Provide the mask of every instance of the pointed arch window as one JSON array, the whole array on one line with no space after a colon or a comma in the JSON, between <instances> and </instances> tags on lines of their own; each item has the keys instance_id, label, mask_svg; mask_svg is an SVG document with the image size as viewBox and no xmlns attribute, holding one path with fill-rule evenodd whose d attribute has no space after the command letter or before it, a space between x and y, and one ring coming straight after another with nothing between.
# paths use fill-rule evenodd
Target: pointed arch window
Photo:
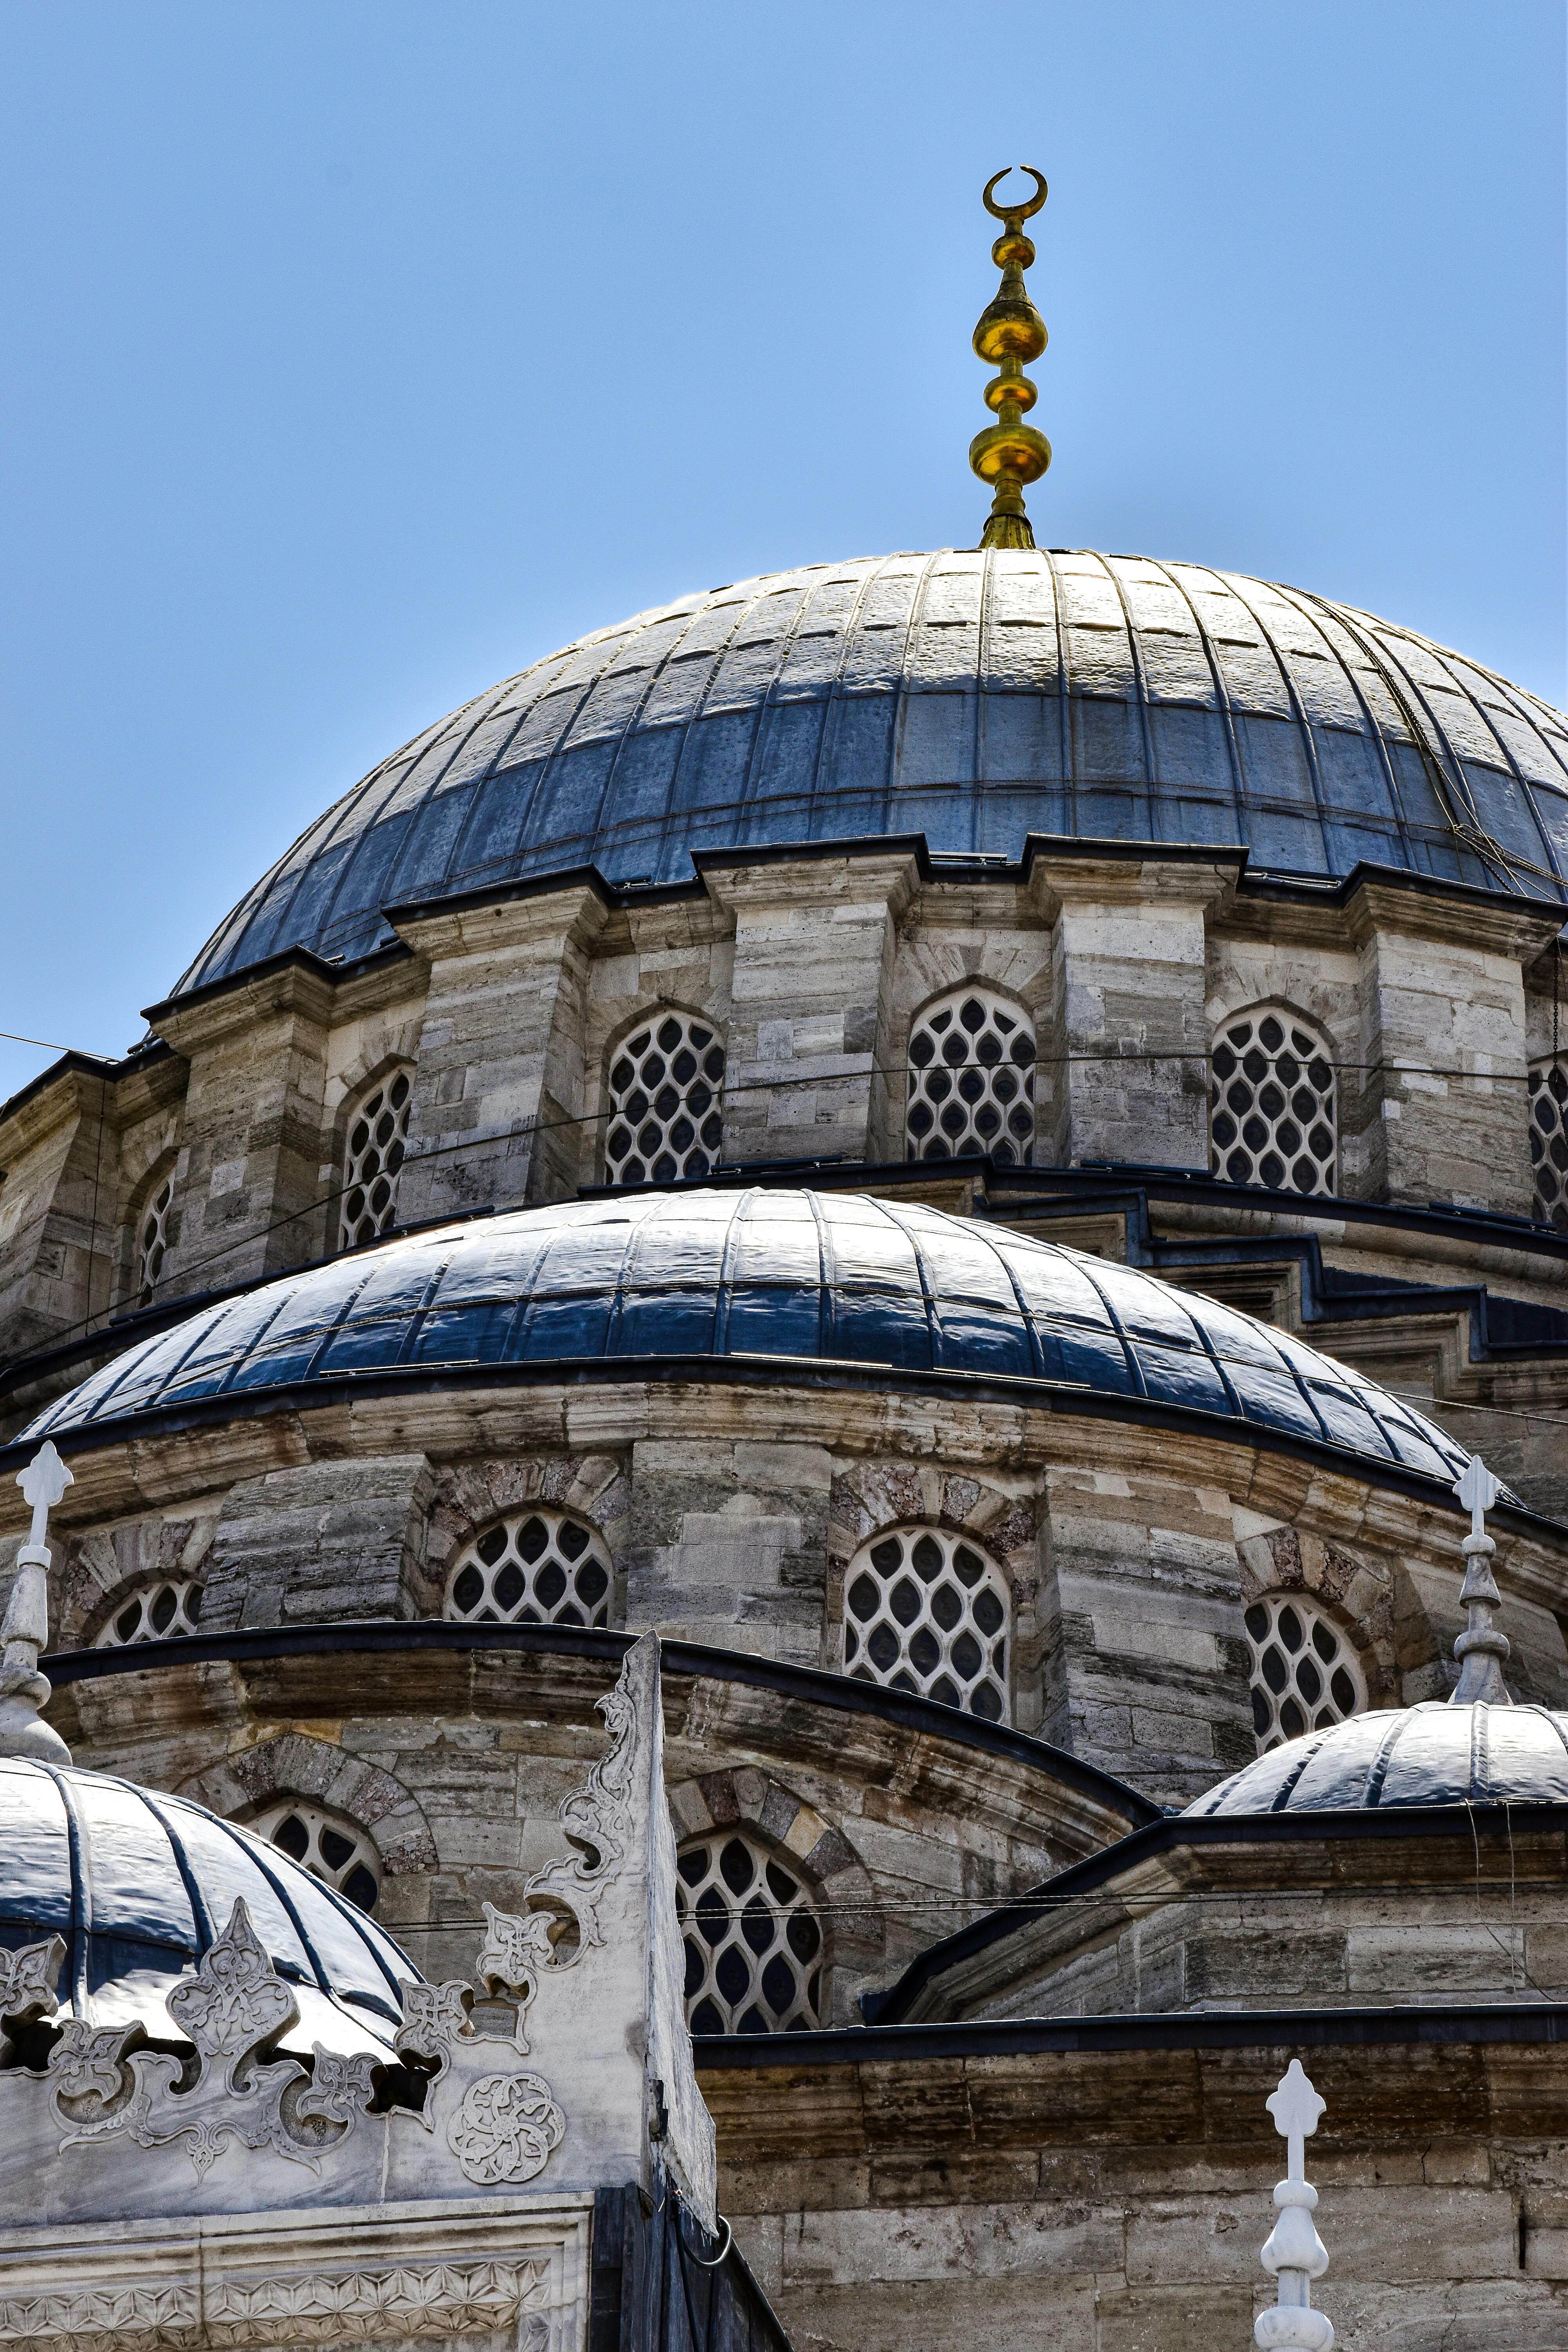
<instances>
[{"instance_id":1,"label":"pointed arch window","mask_svg":"<svg viewBox=\"0 0 1568 2352\"><path fill-rule=\"evenodd\" d=\"M1568 1065L1554 1057L1533 1064L1529 1070L1529 1134L1534 1181L1533 1217L1540 1223L1568 1231Z\"/></svg>"},{"instance_id":2,"label":"pointed arch window","mask_svg":"<svg viewBox=\"0 0 1568 2352\"><path fill-rule=\"evenodd\" d=\"M153 1189L142 1210L137 1225L137 1301L142 1307L150 1304L162 1273L169 1241L168 1223L172 1205L174 1172L172 1168Z\"/></svg>"},{"instance_id":3,"label":"pointed arch window","mask_svg":"<svg viewBox=\"0 0 1568 2352\"><path fill-rule=\"evenodd\" d=\"M1263 1593L1245 1610L1244 1623L1251 1662L1251 1704L1259 1755L1312 1729L1324 1729L1366 1708L1365 1679L1350 1642L1326 1612L1300 1591Z\"/></svg>"},{"instance_id":4,"label":"pointed arch window","mask_svg":"<svg viewBox=\"0 0 1568 2352\"><path fill-rule=\"evenodd\" d=\"M822 2014L823 1928L804 1881L791 1862L743 1828L721 1828L683 1842L678 1856L677 1906L686 1960L685 1991L688 2023L692 2035L768 2032L817 2027Z\"/></svg>"},{"instance_id":5,"label":"pointed arch window","mask_svg":"<svg viewBox=\"0 0 1568 2352\"><path fill-rule=\"evenodd\" d=\"M346 1131L340 1216L340 1248L348 1249L379 1238L392 1228L395 1221L399 1177L405 1152L411 1095L411 1072L401 1068L375 1082L354 1106Z\"/></svg>"},{"instance_id":6,"label":"pointed arch window","mask_svg":"<svg viewBox=\"0 0 1568 2352\"><path fill-rule=\"evenodd\" d=\"M1263 1006L1231 1018L1219 1029L1211 1057L1211 1166L1215 1173L1232 1182L1293 1191L1307 1195L1334 1193L1337 1182L1337 1089L1331 1051L1322 1036L1286 1008Z\"/></svg>"},{"instance_id":7,"label":"pointed arch window","mask_svg":"<svg viewBox=\"0 0 1568 2352\"><path fill-rule=\"evenodd\" d=\"M726 1051L711 1023L668 1007L621 1042L610 1057L607 1089L609 1115L605 1132L605 1181L614 1184L659 1183L706 1177L718 1166L722 1144L722 1099Z\"/></svg>"},{"instance_id":8,"label":"pointed arch window","mask_svg":"<svg viewBox=\"0 0 1568 2352\"><path fill-rule=\"evenodd\" d=\"M1035 1135L1034 1077L1037 1048L1033 1023L1025 1009L984 987L971 982L927 1006L912 1025L910 1042L906 1114L906 1159L937 1161L966 1153L987 1153L997 1166L1028 1165L1033 1156Z\"/></svg>"},{"instance_id":9,"label":"pointed arch window","mask_svg":"<svg viewBox=\"0 0 1568 2352\"><path fill-rule=\"evenodd\" d=\"M379 1897L382 1862L368 1832L344 1813L290 1795L277 1797L247 1824L328 1885L343 1894L363 1912L374 1913Z\"/></svg>"},{"instance_id":10,"label":"pointed arch window","mask_svg":"<svg viewBox=\"0 0 1568 2352\"><path fill-rule=\"evenodd\" d=\"M1001 1571L973 1543L944 1529L913 1525L890 1530L865 1546L850 1564L845 1586L845 1671L850 1677L921 1694L996 1723L1009 1720L1009 1593Z\"/></svg>"},{"instance_id":11,"label":"pointed arch window","mask_svg":"<svg viewBox=\"0 0 1568 2352\"><path fill-rule=\"evenodd\" d=\"M517 1512L497 1520L462 1550L451 1571L443 1612L448 1619L479 1622L552 1624L599 1627L608 1624L613 1582L611 1561L602 1538L593 1528L573 1515L541 1506Z\"/></svg>"}]
</instances>

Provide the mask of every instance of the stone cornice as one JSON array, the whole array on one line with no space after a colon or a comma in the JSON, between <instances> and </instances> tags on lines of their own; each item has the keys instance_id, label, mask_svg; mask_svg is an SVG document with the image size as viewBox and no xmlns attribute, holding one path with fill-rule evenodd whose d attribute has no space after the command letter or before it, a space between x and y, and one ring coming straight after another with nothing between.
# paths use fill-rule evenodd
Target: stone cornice
<instances>
[{"instance_id":1,"label":"stone cornice","mask_svg":"<svg viewBox=\"0 0 1568 2352\"><path fill-rule=\"evenodd\" d=\"M1032 844L1028 865L1030 902L1044 919L1056 922L1066 906L1124 908L1149 905L1180 905L1202 909L1213 920L1232 904L1245 864L1244 854L1208 850L1199 851L1152 844L1130 845L1114 855L1061 857Z\"/></svg>"},{"instance_id":2,"label":"stone cornice","mask_svg":"<svg viewBox=\"0 0 1568 2352\"><path fill-rule=\"evenodd\" d=\"M713 901L733 918L757 910L811 908L840 903L863 905L870 899L882 899L896 921L906 912L921 880L921 862L913 847L878 843L850 849L842 845L825 845L817 854L760 859L742 851L697 856L702 879Z\"/></svg>"},{"instance_id":3,"label":"stone cornice","mask_svg":"<svg viewBox=\"0 0 1568 2352\"><path fill-rule=\"evenodd\" d=\"M260 967L188 999L176 999L146 1010L145 1015L163 1040L191 1060L259 1022L289 1015L325 1030L334 1018L334 971L318 959L297 950L269 966Z\"/></svg>"},{"instance_id":4,"label":"stone cornice","mask_svg":"<svg viewBox=\"0 0 1568 2352\"><path fill-rule=\"evenodd\" d=\"M402 940L432 965L469 954L489 954L555 942L588 950L603 929L610 908L596 874L584 870L543 887L478 892L449 900L391 908L387 916Z\"/></svg>"},{"instance_id":5,"label":"stone cornice","mask_svg":"<svg viewBox=\"0 0 1568 2352\"><path fill-rule=\"evenodd\" d=\"M1402 877L1359 869L1348 890L1345 905L1345 936L1358 948L1380 933L1395 934L1496 954L1527 965L1537 958L1563 929L1564 910L1559 906L1479 893L1439 892L1411 887L1416 877Z\"/></svg>"}]
</instances>

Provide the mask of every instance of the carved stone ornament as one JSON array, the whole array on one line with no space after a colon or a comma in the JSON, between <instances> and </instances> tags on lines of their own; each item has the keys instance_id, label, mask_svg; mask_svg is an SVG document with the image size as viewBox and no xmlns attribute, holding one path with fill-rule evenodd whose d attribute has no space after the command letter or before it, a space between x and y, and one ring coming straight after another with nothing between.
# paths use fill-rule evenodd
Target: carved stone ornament
<instances>
[{"instance_id":1,"label":"carved stone ornament","mask_svg":"<svg viewBox=\"0 0 1568 2352\"><path fill-rule=\"evenodd\" d=\"M198 2343L212 2347L294 2347L477 2335L516 2347L516 2352L544 2352L553 2335L543 2307L550 2296L549 2263L542 2260L470 2260L287 2274L259 2281L215 2279L206 2284L110 2286L0 2298L0 2346L77 2352L178 2352Z\"/></svg>"},{"instance_id":2,"label":"carved stone ornament","mask_svg":"<svg viewBox=\"0 0 1568 2352\"><path fill-rule=\"evenodd\" d=\"M237 1900L227 1927L165 2003L172 2021L192 2040L199 2058L195 2081L181 2088L183 2066L174 2054L146 2049L142 2026L99 2028L76 2018L67 2021L51 2053L46 2077L56 2118L63 2131L59 2148L98 2143L121 2135L142 2148L183 2145L200 2179L228 2147L263 2148L317 2171L321 2154L346 2138L374 2095L375 2062L368 2053L345 2056L314 2048L315 2074L295 2059L274 2057L278 2039L300 2020L295 2000L254 1933L244 1901Z\"/></svg>"},{"instance_id":3,"label":"carved stone ornament","mask_svg":"<svg viewBox=\"0 0 1568 2352\"><path fill-rule=\"evenodd\" d=\"M64 1939L58 1935L14 1951L0 1948L0 2026L24 2026L54 2016L58 2007L56 1989L66 1955ZM16 2049L10 2036L0 2029L0 2066L16 2063Z\"/></svg>"},{"instance_id":4,"label":"carved stone ornament","mask_svg":"<svg viewBox=\"0 0 1568 2352\"><path fill-rule=\"evenodd\" d=\"M540 2173L565 2134L565 2120L547 2082L537 2074L521 2073L514 2074L489 2074L469 2084L447 2136L466 2176L479 2186L525 2182Z\"/></svg>"},{"instance_id":5,"label":"carved stone ornament","mask_svg":"<svg viewBox=\"0 0 1568 2352\"><path fill-rule=\"evenodd\" d=\"M586 1788L565 1798L559 1810L559 1821L572 1853L536 1873L524 1888L524 1904L529 1912L558 1910L575 1917L579 1932L578 1951L605 1942L597 1911L604 1891L618 1876L631 1832L629 1800L636 1772L637 1731L636 1709L623 1673L611 1691L597 1702L612 1738L606 1753L591 1771ZM555 1965L570 1965L576 1952L563 1954Z\"/></svg>"}]
</instances>

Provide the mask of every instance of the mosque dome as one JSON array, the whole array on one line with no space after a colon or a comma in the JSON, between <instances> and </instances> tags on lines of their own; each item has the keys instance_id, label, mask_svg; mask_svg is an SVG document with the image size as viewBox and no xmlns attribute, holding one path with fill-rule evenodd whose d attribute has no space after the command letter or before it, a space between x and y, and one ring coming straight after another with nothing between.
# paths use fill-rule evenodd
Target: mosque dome
<instances>
[{"instance_id":1,"label":"mosque dome","mask_svg":"<svg viewBox=\"0 0 1568 2352\"><path fill-rule=\"evenodd\" d=\"M367 2051L392 2061L392 2035L402 2021L400 1982L418 1979L418 1969L373 1921L263 1838L183 1800L95 1771L0 1756L0 1806L6 1823L5 1858L0 1873L0 1940L11 1950L59 1935L68 1949L58 1994L62 2011L104 2027L144 2021L152 2035L184 2038L163 2011L163 2000L227 1927L236 1900L244 1899L255 1934L293 1994L300 2022L283 2036L283 2047L308 2053L314 2042L334 2052Z\"/></svg>"},{"instance_id":2,"label":"mosque dome","mask_svg":"<svg viewBox=\"0 0 1568 2352\"><path fill-rule=\"evenodd\" d=\"M1405 1708L1367 1711L1275 1748L1210 1790L1184 1810L1189 1817L1363 1810L1474 1803L1568 1803L1568 1715L1534 1705L1504 1706L1430 1701Z\"/></svg>"},{"instance_id":3,"label":"mosque dome","mask_svg":"<svg viewBox=\"0 0 1568 2352\"><path fill-rule=\"evenodd\" d=\"M1113 1397L1133 1412L1179 1408L1451 1483L1467 1456L1440 1429L1353 1370L1238 1311L1124 1265L930 1207L804 1190L710 1190L559 1204L425 1231L319 1264L213 1305L129 1349L37 1418L23 1440L121 1428L132 1418L187 1409L240 1409L261 1393L289 1391L297 1403L350 1384L461 1382L510 1367L703 1359L813 1360L1037 1383L1062 1408Z\"/></svg>"},{"instance_id":4,"label":"mosque dome","mask_svg":"<svg viewBox=\"0 0 1568 2352\"><path fill-rule=\"evenodd\" d=\"M1561 898L1568 870L1568 721L1532 696L1410 631L1300 591L1194 565L1069 550L913 552L799 568L686 597L580 639L480 696L396 751L309 828L217 929L178 985L185 992L295 947L351 961L391 941L385 909L593 866L612 885L689 883L693 852L922 834L932 854L1018 860L1029 835L1247 848L1252 869L1328 881L1366 861L1487 887Z\"/></svg>"}]
</instances>

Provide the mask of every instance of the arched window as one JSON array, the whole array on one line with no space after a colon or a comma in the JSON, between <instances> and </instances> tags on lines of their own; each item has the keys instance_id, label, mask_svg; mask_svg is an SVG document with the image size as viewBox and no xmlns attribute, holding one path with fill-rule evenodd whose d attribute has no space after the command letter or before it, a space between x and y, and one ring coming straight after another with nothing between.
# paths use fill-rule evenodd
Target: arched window
<instances>
[{"instance_id":1,"label":"arched window","mask_svg":"<svg viewBox=\"0 0 1568 2352\"><path fill-rule=\"evenodd\" d=\"M540 1506L499 1519L463 1550L450 1573L443 1614L447 1618L469 1622L602 1626L607 1624L613 1576L608 1553L595 1530L569 1514Z\"/></svg>"},{"instance_id":2,"label":"arched window","mask_svg":"<svg viewBox=\"0 0 1568 2352\"><path fill-rule=\"evenodd\" d=\"M856 1678L926 1696L995 1722L1008 1720L1008 1592L1001 1572L973 1545L943 1530L911 1525L879 1538L858 1553L846 1579L845 1672Z\"/></svg>"},{"instance_id":3,"label":"arched window","mask_svg":"<svg viewBox=\"0 0 1568 2352\"><path fill-rule=\"evenodd\" d=\"M390 1230L395 1220L399 1172L405 1154L411 1089L410 1072L400 1070L376 1082L355 1106L347 1127L341 1201L340 1247L346 1249L375 1239Z\"/></svg>"},{"instance_id":4,"label":"arched window","mask_svg":"<svg viewBox=\"0 0 1568 2352\"><path fill-rule=\"evenodd\" d=\"M822 1928L803 1882L786 1862L746 1830L720 1829L685 1842L678 1856L677 1900L686 1959L685 1991L689 2028L693 2034L763 2033L818 2026L821 2015Z\"/></svg>"},{"instance_id":5,"label":"arched window","mask_svg":"<svg viewBox=\"0 0 1568 2352\"><path fill-rule=\"evenodd\" d=\"M326 1884L342 1893L366 1913L374 1912L379 1896L380 1860L369 1833L345 1815L289 1794L276 1799L252 1819L248 1825Z\"/></svg>"},{"instance_id":6,"label":"arched window","mask_svg":"<svg viewBox=\"0 0 1568 2352\"><path fill-rule=\"evenodd\" d=\"M171 1169L153 1190L139 1216L136 1238L137 1264L137 1298L139 1306L150 1303L160 1277L168 1244L167 1224L173 1199L173 1172Z\"/></svg>"},{"instance_id":7,"label":"arched window","mask_svg":"<svg viewBox=\"0 0 1568 2352\"><path fill-rule=\"evenodd\" d=\"M940 1160L963 1153L988 1153L999 1166L1027 1165L1032 1158L1035 1127L1033 1091L1036 1043L1032 1020L1023 1009L979 985L967 985L926 1008L910 1030L906 1118L906 1156L910 1160Z\"/></svg>"},{"instance_id":8,"label":"arched window","mask_svg":"<svg viewBox=\"0 0 1568 2352\"><path fill-rule=\"evenodd\" d=\"M1530 1145L1534 1174L1533 1216L1539 1222L1568 1231L1568 1071L1560 1061L1554 1059L1533 1065L1529 1072Z\"/></svg>"},{"instance_id":9,"label":"arched window","mask_svg":"<svg viewBox=\"0 0 1568 2352\"><path fill-rule=\"evenodd\" d=\"M1233 1182L1293 1190L1303 1194L1331 1194L1335 1191L1337 1122L1335 1074L1325 1042L1284 1009L1256 1008L1226 1023L1216 1039L1211 1061L1211 1164L1215 1173Z\"/></svg>"},{"instance_id":10,"label":"arched window","mask_svg":"<svg viewBox=\"0 0 1568 2352\"><path fill-rule=\"evenodd\" d=\"M610 1059L605 1174L609 1183L640 1184L708 1176L718 1163L722 1142L722 1091L725 1070L725 1050L711 1024L672 1008L623 1041Z\"/></svg>"},{"instance_id":11,"label":"arched window","mask_svg":"<svg viewBox=\"0 0 1568 2352\"><path fill-rule=\"evenodd\" d=\"M203 1583L195 1577L176 1577L146 1583L121 1601L97 1634L93 1647L115 1647L192 1635L199 1630L199 1616L203 1592Z\"/></svg>"},{"instance_id":12,"label":"arched window","mask_svg":"<svg viewBox=\"0 0 1568 2352\"><path fill-rule=\"evenodd\" d=\"M1259 1754L1264 1753L1311 1729L1323 1729L1365 1708L1367 1693L1360 1664L1347 1639L1323 1611L1300 1592L1261 1594L1245 1612L1244 1622L1251 1660L1251 1702Z\"/></svg>"}]
</instances>

